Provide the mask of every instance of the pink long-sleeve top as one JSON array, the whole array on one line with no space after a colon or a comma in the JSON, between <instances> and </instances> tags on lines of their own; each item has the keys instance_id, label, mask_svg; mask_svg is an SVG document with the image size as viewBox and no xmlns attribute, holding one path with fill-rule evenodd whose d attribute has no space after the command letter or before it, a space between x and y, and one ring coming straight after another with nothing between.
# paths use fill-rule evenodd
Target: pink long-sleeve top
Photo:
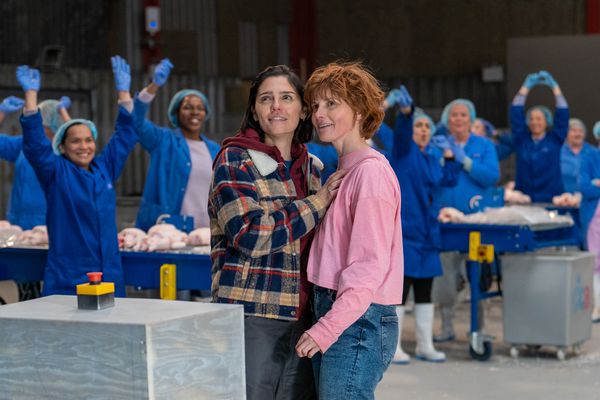
<instances>
[{"instance_id":1,"label":"pink long-sleeve top","mask_svg":"<svg viewBox=\"0 0 600 400\"><path fill-rule=\"evenodd\" d=\"M372 148L363 148L340 158L340 168L349 171L342 182L337 195L317 230L312 244L308 265L308 280L319 286L337 291L336 299L331 310L307 331L323 353L333 344L342 333L363 315L372 303L387 305L401 305L403 285L403 249L402 245L400 188L397 178L385 157Z\"/></svg>"}]
</instances>

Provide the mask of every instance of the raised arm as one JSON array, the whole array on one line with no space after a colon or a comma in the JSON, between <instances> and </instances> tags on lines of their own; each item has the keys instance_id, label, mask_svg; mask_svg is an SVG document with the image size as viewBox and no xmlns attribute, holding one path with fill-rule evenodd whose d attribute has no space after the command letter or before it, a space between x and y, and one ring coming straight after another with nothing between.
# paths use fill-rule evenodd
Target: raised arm
<instances>
[{"instance_id":1,"label":"raised arm","mask_svg":"<svg viewBox=\"0 0 600 400\"><path fill-rule=\"evenodd\" d=\"M147 119L147 115L150 104L161 86L165 84L167 80L173 65L168 58L162 60L155 69L153 76L152 82L137 95L135 101L133 114L135 127L140 137L140 144L148 151L153 151L159 144L163 135L172 133L168 129L160 127L156 125Z\"/></svg>"},{"instance_id":2,"label":"raised arm","mask_svg":"<svg viewBox=\"0 0 600 400\"><path fill-rule=\"evenodd\" d=\"M527 76L518 92L517 93L514 98L510 110L510 119L511 127L515 140L516 144L519 144L528 137L528 129L526 124L525 103L530 90L537 84L539 78L538 73L532 73Z\"/></svg>"},{"instance_id":3,"label":"raised arm","mask_svg":"<svg viewBox=\"0 0 600 400\"><path fill-rule=\"evenodd\" d=\"M59 101L57 105L57 111L63 120L65 122L66 122L72 119L70 115L67 110L70 108L71 104L71 99L67 96L62 96Z\"/></svg>"},{"instance_id":4,"label":"raised arm","mask_svg":"<svg viewBox=\"0 0 600 400\"><path fill-rule=\"evenodd\" d=\"M41 184L45 186L49 183L54 174L56 162L56 157L53 153L51 143L45 135L41 115L37 106L37 96L40 86L40 74L38 70L30 68L27 66L19 66L17 69L17 79L21 85L25 93L25 107L21 122L23 133L23 151L27 159L33 167L38 178Z\"/></svg>"},{"instance_id":5,"label":"raised arm","mask_svg":"<svg viewBox=\"0 0 600 400\"><path fill-rule=\"evenodd\" d=\"M412 98L403 84L400 89L396 89L395 100L400 107L400 112L396 119L394 130L392 156L397 159L405 157L410 153L411 149L415 144L412 139L413 133L413 120L414 106Z\"/></svg>"},{"instance_id":6,"label":"raised arm","mask_svg":"<svg viewBox=\"0 0 600 400\"><path fill-rule=\"evenodd\" d=\"M0 135L0 158L11 162L15 162L22 149L22 137L17 137L6 135ZM0 123L5 119L5 115L22 110L25 103L22 99L13 96L9 96L0 103Z\"/></svg>"},{"instance_id":7,"label":"raised arm","mask_svg":"<svg viewBox=\"0 0 600 400\"><path fill-rule=\"evenodd\" d=\"M116 181L120 175L124 166L128 156L135 146L138 140L138 136L133 124L133 118L131 113L124 107L120 106L115 126L115 130L109 142L103 151L101 157L105 160L107 169L111 176L111 181Z\"/></svg>"},{"instance_id":8,"label":"raised arm","mask_svg":"<svg viewBox=\"0 0 600 400\"><path fill-rule=\"evenodd\" d=\"M545 71L539 71L540 83L550 88L555 98L555 102L554 125L550 133L557 140L562 144L566 138L568 132L569 118L569 110L567 102L557 82L549 72Z\"/></svg>"},{"instance_id":9,"label":"raised arm","mask_svg":"<svg viewBox=\"0 0 600 400\"><path fill-rule=\"evenodd\" d=\"M24 101L17 97L13 96L9 96L3 100L0 104L0 124L4 121L6 115L22 110L24 105Z\"/></svg>"}]
</instances>

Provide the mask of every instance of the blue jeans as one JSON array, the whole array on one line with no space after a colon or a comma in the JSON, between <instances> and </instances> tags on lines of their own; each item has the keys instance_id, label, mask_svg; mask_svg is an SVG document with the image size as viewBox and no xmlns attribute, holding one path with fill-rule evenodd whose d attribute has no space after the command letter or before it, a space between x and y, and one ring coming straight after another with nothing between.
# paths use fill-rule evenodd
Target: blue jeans
<instances>
[{"instance_id":1,"label":"blue jeans","mask_svg":"<svg viewBox=\"0 0 600 400\"><path fill-rule=\"evenodd\" d=\"M389 305L371 304L367 310L357 321L344 331L338 339L324 354L318 353L313 357L313 367L319 400L342 399L374 399L375 388L382 378L392 359L398 339L398 320L394 306ZM336 291L314 286L314 300L315 318L319 319L330 310L335 300Z\"/></svg>"}]
</instances>

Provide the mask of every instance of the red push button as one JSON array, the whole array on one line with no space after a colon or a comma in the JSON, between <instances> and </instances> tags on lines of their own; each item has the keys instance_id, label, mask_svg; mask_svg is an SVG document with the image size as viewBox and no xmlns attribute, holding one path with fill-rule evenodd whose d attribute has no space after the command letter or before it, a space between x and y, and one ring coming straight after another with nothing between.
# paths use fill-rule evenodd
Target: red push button
<instances>
[{"instance_id":1,"label":"red push button","mask_svg":"<svg viewBox=\"0 0 600 400\"><path fill-rule=\"evenodd\" d=\"M102 272L88 272L87 274L90 285L96 285L101 283L101 279L103 274Z\"/></svg>"}]
</instances>

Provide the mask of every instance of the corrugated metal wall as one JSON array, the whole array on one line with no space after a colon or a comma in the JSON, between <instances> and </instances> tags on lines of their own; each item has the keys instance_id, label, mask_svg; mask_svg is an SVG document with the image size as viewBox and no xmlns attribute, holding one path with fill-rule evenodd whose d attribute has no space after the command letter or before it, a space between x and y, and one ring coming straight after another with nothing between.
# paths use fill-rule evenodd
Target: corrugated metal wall
<instances>
[{"instance_id":1,"label":"corrugated metal wall","mask_svg":"<svg viewBox=\"0 0 600 400\"><path fill-rule=\"evenodd\" d=\"M32 64L36 63L43 48L49 45L61 45L64 50L63 64L68 66L88 68L101 68L108 55L106 42L108 26L105 22L109 19L110 7L116 3L107 0L101 1L76 0L62 1L23 0L1 0L0 5L0 39L0 53L2 57L1 63L25 63Z\"/></svg>"}]
</instances>

